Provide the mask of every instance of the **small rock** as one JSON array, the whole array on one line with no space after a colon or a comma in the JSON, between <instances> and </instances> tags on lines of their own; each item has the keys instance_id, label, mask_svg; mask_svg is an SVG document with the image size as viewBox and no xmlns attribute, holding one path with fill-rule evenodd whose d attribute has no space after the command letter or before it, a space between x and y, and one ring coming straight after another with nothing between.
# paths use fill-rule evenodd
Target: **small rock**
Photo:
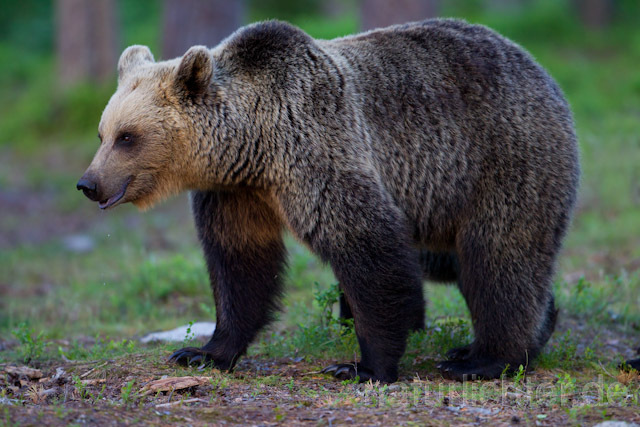
<instances>
[{"instance_id":1,"label":"small rock","mask_svg":"<svg viewBox=\"0 0 640 427\"><path fill-rule=\"evenodd\" d=\"M66 373L63 367L58 367L57 366L55 375L52 378L52 380L56 381L62 378Z\"/></svg>"},{"instance_id":2,"label":"small rock","mask_svg":"<svg viewBox=\"0 0 640 427\"><path fill-rule=\"evenodd\" d=\"M634 423L630 423L623 421L605 421L595 425L594 427L638 427L638 424Z\"/></svg>"},{"instance_id":3,"label":"small rock","mask_svg":"<svg viewBox=\"0 0 640 427\"><path fill-rule=\"evenodd\" d=\"M490 409L479 407L467 407L463 408L468 412L486 416L488 416L496 414L500 411L497 409Z\"/></svg>"},{"instance_id":4,"label":"small rock","mask_svg":"<svg viewBox=\"0 0 640 427\"><path fill-rule=\"evenodd\" d=\"M16 399L11 399L6 397L0 396L0 405L12 405L19 404L20 402L20 400Z\"/></svg>"},{"instance_id":5,"label":"small rock","mask_svg":"<svg viewBox=\"0 0 640 427\"><path fill-rule=\"evenodd\" d=\"M85 235L70 235L62 238L62 243L65 249L68 251L76 253L86 253L91 251L94 249L95 245L94 239L89 236Z\"/></svg>"},{"instance_id":6,"label":"small rock","mask_svg":"<svg viewBox=\"0 0 640 427\"><path fill-rule=\"evenodd\" d=\"M187 335L192 336L195 338L210 337L215 330L216 324L213 322L197 322L190 325L181 326L172 330L151 333L144 336L139 340L143 343L146 343L155 341L172 342L179 342L184 341ZM189 334L186 332L190 329Z\"/></svg>"}]
</instances>

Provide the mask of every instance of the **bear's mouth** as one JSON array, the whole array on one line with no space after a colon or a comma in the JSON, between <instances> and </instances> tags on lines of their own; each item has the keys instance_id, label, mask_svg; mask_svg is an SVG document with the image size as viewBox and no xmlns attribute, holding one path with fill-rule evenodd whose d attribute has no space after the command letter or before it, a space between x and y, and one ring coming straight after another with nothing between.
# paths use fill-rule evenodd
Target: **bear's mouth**
<instances>
[{"instance_id":1,"label":"bear's mouth","mask_svg":"<svg viewBox=\"0 0 640 427\"><path fill-rule=\"evenodd\" d=\"M114 195L105 200L99 202L98 205L100 209L106 209L114 206L120 202L124 196L129 185L131 181L132 177L130 175L127 179L122 186L120 191Z\"/></svg>"}]
</instances>

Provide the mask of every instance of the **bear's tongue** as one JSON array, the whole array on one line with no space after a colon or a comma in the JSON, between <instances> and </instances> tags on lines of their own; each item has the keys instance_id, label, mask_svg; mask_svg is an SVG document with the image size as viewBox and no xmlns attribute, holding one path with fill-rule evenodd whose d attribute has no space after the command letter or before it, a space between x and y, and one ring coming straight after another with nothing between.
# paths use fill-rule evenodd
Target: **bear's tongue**
<instances>
[{"instance_id":1,"label":"bear's tongue","mask_svg":"<svg viewBox=\"0 0 640 427\"><path fill-rule=\"evenodd\" d=\"M104 209L108 208L112 206L122 199L126 191L131 180L130 176L125 182L122 187L120 191L106 200L98 202L99 209Z\"/></svg>"}]
</instances>

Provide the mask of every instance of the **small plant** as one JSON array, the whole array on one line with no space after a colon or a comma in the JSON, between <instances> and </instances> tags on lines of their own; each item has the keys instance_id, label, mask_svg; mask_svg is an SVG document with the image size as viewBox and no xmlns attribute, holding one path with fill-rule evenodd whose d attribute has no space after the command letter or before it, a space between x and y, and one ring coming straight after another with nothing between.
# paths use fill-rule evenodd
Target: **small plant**
<instances>
[{"instance_id":1,"label":"small plant","mask_svg":"<svg viewBox=\"0 0 640 427\"><path fill-rule=\"evenodd\" d=\"M526 380L526 368L522 365L520 365L517 371L514 371L514 375L513 380L514 382L512 386L517 387L521 384L523 380Z\"/></svg>"},{"instance_id":2,"label":"small plant","mask_svg":"<svg viewBox=\"0 0 640 427\"><path fill-rule=\"evenodd\" d=\"M229 380L228 379L225 375L221 373L217 373L212 376L209 381L212 386L214 390L221 390L227 387L228 385Z\"/></svg>"},{"instance_id":3,"label":"small plant","mask_svg":"<svg viewBox=\"0 0 640 427\"><path fill-rule=\"evenodd\" d=\"M328 289L322 290L318 282L314 283L316 289L314 292L314 299L321 310L321 321L323 326L329 326L335 319L333 315L333 307L338 301L342 293L339 287L338 283L331 284Z\"/></svg>"},{"instance_id":4,"label":"small plant","mask_svg":"<svg viewBox=\"0 0 640 427\"><path fill-rule=\"evenodd\" d=\"M79 376L75 375L72 378L74 385L76 391L79 397L84 400L92 397L91 393L87 390L86 385L80 378Z\"/></svg>"},{"instance_id":5,"label":"small plant","mask_svg":"<svg viewBox=\"0 0 640 427\"><path fill-rule=\"evenodd\" d=\"M570 328L566 333L555 338L555 343L548 347L538 356L537 361L539 366L546 369L553 368L571 369L580 364L581 362L576 355L577 349L576 339L572 337ZM593 352L591 351L585 353L588 358L593 357Z\"/></svg>"},{"instance_id":6,"label":"small plant","mask_svg":"<svg viewBox=\"0 0 640 427\"><path fill-rule=\"evenodd\" d=\"M104 383L100 391L95 399L96 401L100 400L104 398L104 394L106 390L107 385L105 384Z\"/></svg>"},{"instance_id":7,"label":"small plant","mask_svg":"<svg viewBox=\"0 0 640 427\"><path fill-rule=\"evenodd\" d=\"M566 373L558 375L559 395L560 405L564 406L570 403L573 399L573 395L576 389L576 378L572 377L569 373Z\"/></svg>"},{"instance_id":8,"label":"small plant","mask_svg":"<svg viewBox=\"0 0 640 427\"><path fill-rule=\"evenodd\" d=\"M185 346L189 345L194 339L195 341L195 332L192 331L192 326L193 328L194 321L190 321L187 328L183 342Z\"/></svg>"},{"instance_id":9,"label":"small plant","mask_svg":"<svg viewBox=\"0 0 640 427\"><path fill-rule=\"evenodd\" d=\"M280 406L276 406L273 411L274 411L275 421L279 423L283 421L285 417L285 412Z\"/></svg>"},{"instance_id":10,"label":"small plant","mask_svg":"<svg viewBox=\"0 0 640 427\"><path fill-rule=\"evenodd\" d=\"M12 335L20 342L19 350L23 363L29 363L34 360L39 359L43 354L45 350L46 344L44 340L44 332L40 332L34 337L34 331L24 322L12 331Z\"/></svg>"},{"instance_id":11,"label":"small plant","mask_svg":"<svg viewBox=\"0 0 640 427\"><path fill-rule=\"evenodd\" d=\"M131 380L125 384L121 389L121 397L123 405L127 406L132 403L135 397L135 393L132 391L135 380Z\"/></svg>"},{"instance_id":12,"label":"small plant","mask_svg":"<svg viewBox=\"0 0 640 427\"><path fill-rule=\"evenodd\" d=\"M67 409L61 404L56 404L54 407L54 414L58 419L63 420L67 415Z\"/></svg>"},{"instance_id":13,"label":"small plant","mask_svg":"<svg viewBox=\"0 0 640 427\"><path fill-rule=\"evenodd\" d=\"M5 406L4 409L4 416L3 425L8 425L6 426L13 425L13 424L11 421L11 417L8 406Z\"/></svg>"}]
</instances>

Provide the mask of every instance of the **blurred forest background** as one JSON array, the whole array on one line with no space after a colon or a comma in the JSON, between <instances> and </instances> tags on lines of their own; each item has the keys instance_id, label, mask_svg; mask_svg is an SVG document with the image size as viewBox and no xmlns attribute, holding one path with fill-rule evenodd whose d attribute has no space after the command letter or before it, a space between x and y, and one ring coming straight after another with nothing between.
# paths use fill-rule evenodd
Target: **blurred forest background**
<instances>
[{"instance_id":1,"label":"blurred forest background","mask_svg":"<svg viewBox=\"0 0 640 427\"><path fill-rule=\"evenodd\" d=\"M332 38L379 26L437 16L453 16L490 26L525 47L549 70L566 93L575 113L583 164L583 180L577 213L558 272L557 293L566 319L573 318L619 325L627 332L618 349L630 348L640 320L640 21L640 2L633 0L440 0L329 0L210 0L92 0L1 0L0 5L0 233L0 347L14 339L16 328L26 327L51 339L105 334L124 337L214 317L207 277L184 194L142 215L131 204L103 213L74 188L98 146L97 127L101 112L115 88L116 63L120 52L129 44L148 44L157 60L179 56L192 44L214 45L244 23L271 18L286 19L318 38ZM283 329L306 321L313 299L314 282L322 290L334 281L330 271L296 243L290 241L289 291L285 305L288 309L277 328ZM451 316L468 319L463 301L454 287L429 286L430 320Z\"/></svg>"}]
</instances>

